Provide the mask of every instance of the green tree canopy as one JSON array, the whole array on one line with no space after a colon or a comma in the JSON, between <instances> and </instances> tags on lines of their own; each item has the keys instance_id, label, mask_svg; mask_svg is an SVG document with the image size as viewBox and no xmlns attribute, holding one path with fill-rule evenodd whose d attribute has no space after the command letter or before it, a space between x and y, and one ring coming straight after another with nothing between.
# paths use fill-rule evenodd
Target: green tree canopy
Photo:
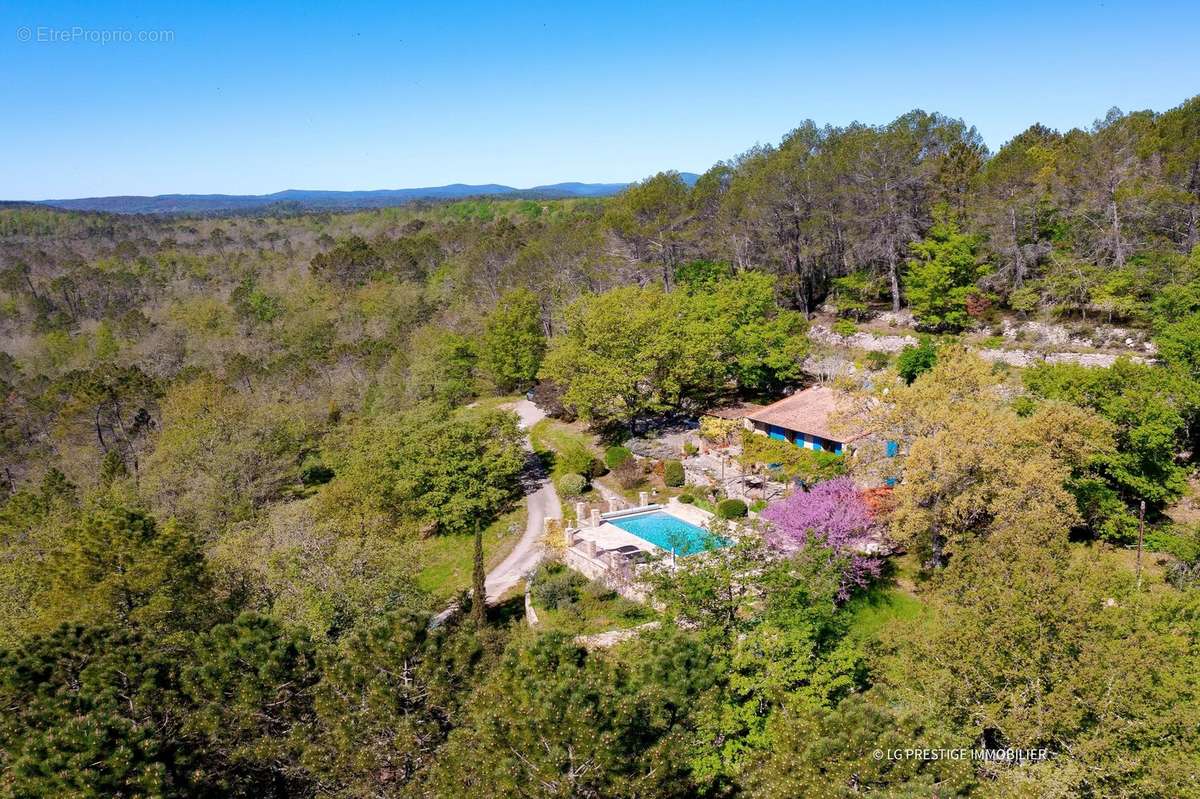
<instances>
[{"instance_id":1,"label":"green tree canopy","mask_svg":"<svg viewBox=\"0 0 1200 799\"><path fill-rule=\"evenodd\" d=\"M505 294L485 319L483 334L479 347L480 367L501 392L508 392L529 387L534 383L545 350L546 344L537 297L529 290L519 289Z\"/></svg>"},{"instance_id":2,"label":"green tree canopy","mask_svg":"<svg viewBox=\"0 0 1200 799\"><path fill-rule=\"evenodd\" d=\"M905 275L905 290L917 321L924 327L937 330L960 330L971 324L967 311L967 299L978 290L976 282L987 270L979 262L977 237L961 233L953 222L947 219L934 225L925 239L910 245L913 257L908 260Z\"/></svg>"},{"instance_id":3,"label":"green tree canopy","mask_svg":"<svg viewBox=\"0 0 1200 799\"><path fill-rule=\"evenodd\" d=\"M515 414L498 411L473 412L466 409L445 418L419 413L387 415L365 421L334 451L332 459L337 477L323 488L324 511L351 532L357 530L386 530L463 533L472 531L476 522L488 523L515 498L526 457Z\"/></svg>"}]
</instances>

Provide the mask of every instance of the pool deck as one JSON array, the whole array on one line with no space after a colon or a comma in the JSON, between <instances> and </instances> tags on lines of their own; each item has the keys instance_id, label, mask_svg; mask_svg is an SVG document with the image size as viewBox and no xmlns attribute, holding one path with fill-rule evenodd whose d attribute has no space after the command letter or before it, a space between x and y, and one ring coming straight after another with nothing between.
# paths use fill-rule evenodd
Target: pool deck
<instances>
[{"instance_id":1,"label":"pool deck","mask_svg":"<svg viewBox=\"0 0 1200 799\"><path fill-rule=\"evenodd\" d=\"M589 579L600 580L629 599L640 601L650 601L639 575L651 564L640 563L612 550L631 545L657 559L662 558L673 566L674 562L670 552L600 517L595 526L585 521L580 527L568 528L565 532L567 539L563 562ZM606 516L628 517L646 513L665 513L704 529L714 517L702 509L672 500L665 505L650 505L615 512Z\"/></svg>"},{"instance_id":2,"label":"pool deck","mask_svg":"<svg viewBox=\"0 0 1200 799\"><path fill-rule=\"evenodd\" d=\"M632 545L652 554L670 554L668 551L646 540L611 523L602 517L602 523L597 527L586 527L579 530L577 539L594 541L598 550L613 549L623 546ZM704 529L715 516L693 505L685 504L672 499L664 506L648 506L645 510L633 509L618 513L623 517L639 515L646 513L662 512ZM604 514L608 516L617 514Z\"/></svg>"}]
</instances>

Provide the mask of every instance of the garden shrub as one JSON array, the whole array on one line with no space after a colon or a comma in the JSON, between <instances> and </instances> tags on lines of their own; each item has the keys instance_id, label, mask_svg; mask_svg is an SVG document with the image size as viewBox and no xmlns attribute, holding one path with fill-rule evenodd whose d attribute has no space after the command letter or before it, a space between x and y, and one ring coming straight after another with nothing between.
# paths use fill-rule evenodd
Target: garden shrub
<instances>
[{"instance_id":1,"label":"garden shrub","mask_svg":"<svg viewBox=\"0 0 1200 799\"><path fill-rule=\"evenodd\" d=\"M611 600L617 596L616 592L608 586L597 580L588 580L580 587L580 597L586 601L602 602Z\"/></svg>"},{"instance_id":2,"label":"garden shrub","mask_svg":"<svg viewBox=\"0 0 1200 799\"><path fill-rule=\"evenodd\" d=\"M695 498L692 494L688 493L683 493L678 498L679 502L686 504L692 504L695 502Z\"/></svg>"},{"instance_id":3,"label":"garden shrub","mask_svg":"<svg viewBox=\"0 0 1200 799\"><path fill-rule=\"evenodd\" d=\"M716 515L722 519L731 519L742 518L746 516L748 511L746 503L739 499L725 499L718 503L716 507Z\"/></svg>"},{"instance_id":4,"label":"garden shrub","mask_svg":"<svg viewBox=\"0 0 1200 799\"><path fill-rule=\"evenodd\" d=\"M608 468L602 460L598 458L592 458L587 475L591 478L601 477L609 472Z\"/></svg>"},{"instance_id":5,"label":"garden shrub","mask_svg":"<svg viewBox=\"0 0 1200 799\"><path fill-rule=\"evenodd\" d=\"M593 456L582 444L573 441L559 451L557 458L557 462L562 472L584 475L590 474L592 469Z\"/></svg>"},{"instance_id":6,"label":"garden shrub","mask_svg":"<svg viewBox=\"0 0 1200 799\"><path fill-rule=\"evenodd\" d=\"M690 441L688 441L683 444L682 450L685 457L691 457L695 455L700 451L697 445Z\"/></svg>"},{"instance_id":7,"label":"garden shrub","mask_svg":"<svg viewBox=\"0 0 1200 799\"><path fill-rule=\"evenodd\" d=\"M560 563L548 563L539 567L532 580L531 593L533 600L543 607L552 610L573 604L579 599L581 590L588 582L585 578Z\"/></svg>"},{"instance_id":8,"label":"garden shrub","mask_svg":"<svg viewBox=\"0 0 1200 799\"><path fill-rule=\"evenodd\" d=\"M558 489L561 494L566 497L577 497L583 493L587 485L587 480L583 475L576 473L568 473L560 477L558 481Z\"/></svg>"},{"instance_id":9,"label":"garden shrub","mask_svg":"<svg viewBox=\"0 0 1200 799\"><path fill-rule=\"evenodd\" d=\"M631 451L625 447L621 446L612 446L606 450L604 460L609 469L616 469L632 459L633 455Z\"/></svg>"},{"instance_id":10,"label":"garden shrub","mask_svg":"<svg viewBox=\"0 0 1200 799\"><path fill-rule=\"evenodd\" d=\"M683 485L685 481L685 474L683 466L681 462L677 460L669 460L664 463L663 474L664 484L669 487L679 487Z\"/></svg>"}]
</instances>

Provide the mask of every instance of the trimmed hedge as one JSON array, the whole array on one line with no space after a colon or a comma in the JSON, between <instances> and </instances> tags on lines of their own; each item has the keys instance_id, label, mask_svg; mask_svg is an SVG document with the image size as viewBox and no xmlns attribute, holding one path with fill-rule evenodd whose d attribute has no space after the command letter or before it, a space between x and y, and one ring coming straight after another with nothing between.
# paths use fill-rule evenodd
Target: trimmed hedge
<instances>
[{"instance_id":1,"label":"trimmed hedge","mask_svg":"<svg viewBox=\"0 0 1200 799\"><path fill-rule=\"evenodd\" d=\"M669 460L664 463L663 477L665 485L669 487L679 487L685 484L685 475L684 468L681 462L677 460Z\"/></svg>"},{"instance_id":2,"label":"trimmed hedge","mask_svg":"<svg viewBox=\"0 0 1200 799\"><path fill-rule=\"evenodd\" d=\"M576 497L582 494L587 485L587 481L584 476L576 473L569 473L560 477L558 481L558 488L560 493L566 497Z\"/></svg>"},{"instance_id":3,"label":"trimmed hedge","mask_svg":"<svg viewBox=\"0 0 1200 799\"><path fill-rule=\"evenodd\" d=\"M633 456L632 452L627 448L622 446L612 446L607 449L605 453L604 460L609 469L616 469L623 464L629 461Z\"/></svg>"},{"instance_id":4,"label":"trimmed hedge","mask_svg":"<svg viewBox=\"0 0 1200 799\"><path fill-rule=\"evenodd\" d=\"M746 516L748 511L746 503L738 499L725 499L718 503L716 507L716 515L722 519L729 519L742 518Z\"/></svg>"}]
</instances>

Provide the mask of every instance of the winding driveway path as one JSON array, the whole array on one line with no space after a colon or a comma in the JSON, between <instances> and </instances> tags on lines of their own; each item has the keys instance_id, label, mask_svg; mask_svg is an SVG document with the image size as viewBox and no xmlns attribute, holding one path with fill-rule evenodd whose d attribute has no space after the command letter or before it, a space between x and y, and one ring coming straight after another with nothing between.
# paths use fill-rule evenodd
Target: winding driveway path
<instances>
[{"instance_id":1,"label":"winding driveway path","mask_svg":"<svg viewBox=\"0 0 1200 799\"><path fill-rule=\"evenodd\" d=\"M542 539L544 528L544 518L562 518L561 504L552 482L544 474L538 473L535 477L537 488L527 495L528 510L526 530L509 555L486 576L485 586L488 603L495 603L500 597L519 583L539 562L543 553ZM522 399L511 406L520 418L520 426L526 431L546 416L544 412L530 401ZM526 446L532 451L527 438Z\"/></svg>"}]
</instances>

